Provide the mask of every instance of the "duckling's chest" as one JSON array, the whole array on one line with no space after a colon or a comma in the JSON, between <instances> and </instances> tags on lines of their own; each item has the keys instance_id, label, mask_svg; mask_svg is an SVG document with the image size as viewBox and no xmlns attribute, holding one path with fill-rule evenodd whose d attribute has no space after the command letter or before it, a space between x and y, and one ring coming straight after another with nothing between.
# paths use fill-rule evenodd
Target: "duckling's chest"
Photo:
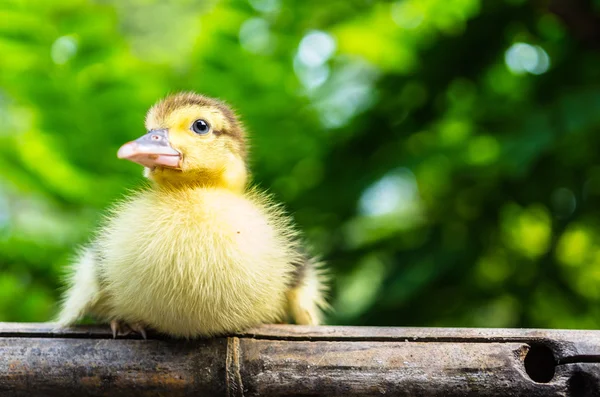
<instances>
[{"instance_id":1,"label":"duckling's chest","mask_svg":"<svg viewBox=\"0 0 600 397\"><path fill-rule=\"evenodd\" d=\"M285 243L282 239L284 231L276 229L276 222L261 204L223 190L200 190L185 193L179 192L168 194L150 194L140 195L120 208L110 222L103 237L103 243L108 254L114 262L122 263L126 266L142 261L147 264L164 268L189 264L198 267L209 265L234 267L242 262L249 264L250 260L273 255L278 251L285 252ZM249 258L243 261L239 256Z\"/></svg>"},{"instance_id":2,"label":"duckling's chest","mask_svg":"<svg viewBox=\"0 0 600 397\"><path fill-rule=\"evenodd\" d=\"M209 317L215 322L217 310L229 316L240 316L240 321L259 309L274 318L281 309L296 254L289 239L290 231L261 203L225 191L207 190L168 195L144 194L136 197L117 210L98 240L105 254L101 273L107 280L106 287L113 300L111 304L136 317L152 308L152 316L158 312L164 319L177 312L171 321L197 315L205 320Z\"/></svg>"}]
</instances>

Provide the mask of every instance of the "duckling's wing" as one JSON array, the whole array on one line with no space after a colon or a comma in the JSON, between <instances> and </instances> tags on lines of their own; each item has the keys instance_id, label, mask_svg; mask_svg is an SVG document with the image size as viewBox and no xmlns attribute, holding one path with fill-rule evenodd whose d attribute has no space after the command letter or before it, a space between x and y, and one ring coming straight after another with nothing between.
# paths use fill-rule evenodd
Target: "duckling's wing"
<instances>
[{"instance_id":1,"label":"duckling's wing","mask_svg":"<svg viewBox=\"0 0 600 397\"><path fill-rule=\"evenodd\" d=\"M293 276L293 281L287 294L289 313L296 324L305 325L319 325L322 320L322 311L329 308L325 298L328 290L327 283L327 276L323 268L323 264L315 259L304 254L301 261L294 263L295 269Z\"/></svg>"},{"instance_id":2,"label":"duckling's wing","mask_svg":"<svg viewBox=\"0 0 600 397\"><path fill-rule=\"evenodd\" d=\"M61 310L56 321L60 327L65 327L73 324L82 317L89 312L91 307L97 302L100 292L100 285L98 277L98 270L99 254L93 245L82 251L77 260L73 265L68 280L68 288L61 306Z\"/></svg>"}]
</instances>

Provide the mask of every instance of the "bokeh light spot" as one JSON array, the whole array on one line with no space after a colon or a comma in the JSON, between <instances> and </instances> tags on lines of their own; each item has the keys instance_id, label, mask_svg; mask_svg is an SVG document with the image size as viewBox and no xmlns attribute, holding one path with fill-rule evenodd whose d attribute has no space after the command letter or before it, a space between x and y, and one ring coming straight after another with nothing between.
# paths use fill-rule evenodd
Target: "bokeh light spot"
<instances>
[{"instance_id":1,"label":"bokeh light spot","mask_svg":"<svg viewBox=\"0 0 600 397\"><path fill-rule=\"evenodd\" d=\"M75 56L78 48L77 40L71 36L61 36L52 44L51 51L51 57L54 63L61 65L66 63Z\"/></svg>"},{"instance_id":2,"label":"bokeh light spot","mask_svg":"<svg viewBox=\"0 0 600 397\"><path fill-rule=\"evenodd\" d=\"M330 73L330 69L328 65L324 64L317 67L308 67L300 61L297 55L294 59L294 70L299 79L305 88L309 91L311 91L321 86L326 82L329 77Z\"/></svg>"},{"instance_id":3,"label":"bokeh light spot","mask_svg":"<svg viewBox=\"0 0 600 397\"><path fill-rule=\"evenodd\" d=\"M490 253L481 257L476 266L475 272L478 282L481 286L500 285L507 281L514 271L514 267L507 257L504 251L498 249L498 251Z\"/></svg>"},{"instance_id":4,"label":"bokeh light spot","mask_svg":"<svg viewBox=\"0 0 600 397\"><path fill-rule=\"evenodd\" d=\"M340 279L340 293L335 305L337 314L342 317L354 317L361 314L369 308L378 297L378 293L385 275L385 266L382 260L375 255L369 255L361 261L358 267L349 275Z\"/></svg>"},{"instance_id":5,"label":"bokeh light spot","mask_svg":"<svg viewBox=\"0 0 600 397\"><path fill-rule=\"evenodd\" d=\"M474 138L469 143L467 150L467 161L472 164L477 165L482 165L489 164L498 159L501 150L498 141L492 136L483 135Z\"/></svg>"},{"instance_id":6,"label":"bokeh light spot","mask_svg":"<svg viewBox=\"0 0 600 397\"><path fill-rule=\"evenodd\" d=\"M415 176L408 168L401 168L400 169L386 175L369 187L362 195L359 202L359 207L361 214L369 216L375 216L401 212L414 208L415 202L419 200L418 189Z\"/></svg>"},{"instance_id":7,"label":"bokeh light spot","mask_svg":"<svg viewBox=\"0 0 600 397\"><path fill-rule=\"evenodd\" d=\"M468 138L472 131L472 126L469 121L452 119L442 123L439 129L439 135L440 143L450 146L460 144L464 142ZM483 146L490 146L490 143L484 143ZM494 152L497 149L491 148ZM490 157L489 152L487 157ZM478 145L482 145L480 142ZM492 143L491 146L495 146Z\"/></svg>"},{"instance_id":8,"label":"bokeh light spot","mask_svg":"<svg viewBox=\"0 0 600 397\"><path fill-rule=\"evenodd\" d=\"M550 59L548 55L541 47L519 42L512 45L505 53L505 62L509 70L515 74L522 74L526 72L532 74L537 75L545 73L550 68Z\"/></svg>"},{"instance_id":9,"label":"bokeh light spot","mask_svg":"<svg viewBox=\"0 0 600 397\"><path fill-rule=\"evenodd\" d=\"M395 23L399 26L406 29L414 29L420 26L425 18L423 11L419 6L418 2L401 1L394 4L391 9L392 18Z\"/></svg>"},{"instance_id":10,"label":"bokeh light spot","mask_svg":"<svg viewBox=\"0 0 600 397\"><path fill-rule=\"evenodd\" d=\"M261 18L251 18L244 22L240 28L239 35L240 43L244 49L252 53L260 54L267 53L272 49L272 40L267 21Z\"/></svg>"},{"instance_id":11,"label":"bokeh light spot","mask_svg":"<svg viewBox=\"0 0 600 397\"><path fill-rule=\"evenodd\" d=\"M249 2L253 8L257 10L258 11L265 13L272 13L278 11L280 7L280 0L249 0Z\"/></svg>"},{"instance_id":12,"label":"bokeh light spot","mask_svg":"<svg viewBox=\"0 0 600 397\"><path fill-rule=\"evenodd\" d=\"M298 60L308 67L319 67L329 60L336 50L336 44L334 38L326 32L320 31L312 31L305 36L301 41L298 50Z\"/></svg>"},{"instance_id":13,"label":"bokeh light spot","mask_svg":"<svg viewBox=\"0 0 600 397\"><path fill-rule=\"evenodd\" d=\"M358 113L366 109L372 104L374 97L373 85L378 73L367 63L357 60L349 60L338 65L320 89L308 93L311 97L313 105L319 114L321 122L325 127L332 129L344 126ZM328 66L324 63L323 67Z\"/></svg>"},{"instance_id":14,"label":"bokeh light spot","mask_svg":"<svg viewBox=\"0 0 600 397\"><path fill-rule=\"evenodd\" d=\"M544 206L537 204L524 208L512 204L506 206L502 212L502 228L507 246L526 257L532 258L536 258L547 252L549 248L551 233L551 219L548 211Z\"/></svg>"},{"instance_id":15,"label":"bokeh light spot","mask_svg":"<svg viewBox=\"0 0 600 397\"><path fill-rule=\"evenodd\" d=\"M574 267L582 265L586 260L589 252L593 245L589 230L579 225L572 225L562 235L557 245L556 252L557 259L562 263L568 266Z\"/></svg>"},{"instance_id":16,"label":"bokeh light spot","mask_svg":"<svg viewBox=\"0 0 600 397\"><path fill-rule=\"evenodd\" d=\"M8 196L0 185L0 239L3 234L2 232L10 226L10 218L11 216Z\"/></svg>"}]
</instances>

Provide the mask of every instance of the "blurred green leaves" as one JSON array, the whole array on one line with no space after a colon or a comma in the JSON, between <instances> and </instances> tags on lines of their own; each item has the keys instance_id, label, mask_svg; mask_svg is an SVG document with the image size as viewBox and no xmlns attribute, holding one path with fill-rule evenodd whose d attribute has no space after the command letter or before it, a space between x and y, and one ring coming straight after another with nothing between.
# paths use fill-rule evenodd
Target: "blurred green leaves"
<instances>
[{"instance_id":1,"label":"blurred green leaves","mask_svg":"<svg viewBox=\"0 0 600 397\"><path fill-rule=\"evenodd\" d=\"M254 182L274 193L293 213L315 251L329 261L334 276L330 322L359 324L571 327L600 327L600 160L600 54L584 47L556 15L523 1L485 2L474 0L333 1L235 0L194 1L116 0L10 0L0 3L0 315L0 320L43 321L51 318L59 292L60 275L79 245L86 242L109 205L143 182L139 167L115 159L120 144L143 133L143 115L152 102L172 91L193 90L224 99L235 107L251 133Z\"/></svg>"}]
</instances>

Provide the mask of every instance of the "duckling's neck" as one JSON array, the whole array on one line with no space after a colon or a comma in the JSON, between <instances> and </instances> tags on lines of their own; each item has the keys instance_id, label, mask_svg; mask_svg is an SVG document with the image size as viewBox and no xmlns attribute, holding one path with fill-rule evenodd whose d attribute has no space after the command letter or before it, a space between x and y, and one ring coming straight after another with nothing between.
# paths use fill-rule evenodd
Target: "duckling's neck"
<instances>
[{"instance_id":1,"label":"duckling's neck","mask_svg":"<svg viewBox=\"0 0 600 397\"><path fill-rule=\"evenodd\" d=\"M160 189L175 190L194 188L218 188L230 190L234 192L242 193L245 189L248 178L248 173L244 164L240 167L228 167L224 169L208 170L200 170L192 172L188 171L184 172L178 170L166 169L157 169L150 171L146 171L146 176L155 183L155 187Z\"/></svg>"}]
</instances>

